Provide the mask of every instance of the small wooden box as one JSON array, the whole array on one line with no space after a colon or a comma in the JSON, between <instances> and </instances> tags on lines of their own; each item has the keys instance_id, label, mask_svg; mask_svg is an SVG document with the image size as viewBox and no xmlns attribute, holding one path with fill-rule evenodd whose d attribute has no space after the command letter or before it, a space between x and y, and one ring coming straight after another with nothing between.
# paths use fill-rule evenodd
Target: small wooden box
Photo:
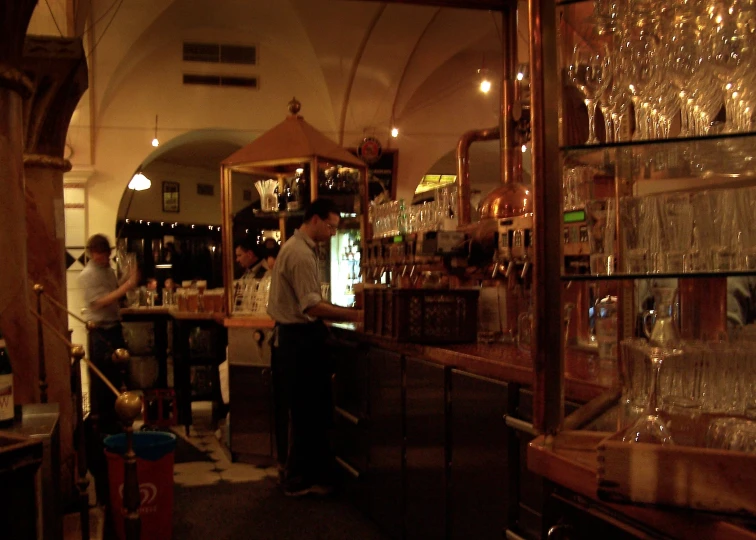
<instances>
[{"instance_id":1,"label":"small wooden box","mask_svg":"<svg viewBox=\"0 0 756 540\"><path fill-rule=\"evenodd\" d=\"M741 452L695 447L622 442L622 431L603 440L597 447L598 465L598 498L614 502L628 502L672 506L752 517L756 517L756 455Z\"/></svg>"}]
</instances>

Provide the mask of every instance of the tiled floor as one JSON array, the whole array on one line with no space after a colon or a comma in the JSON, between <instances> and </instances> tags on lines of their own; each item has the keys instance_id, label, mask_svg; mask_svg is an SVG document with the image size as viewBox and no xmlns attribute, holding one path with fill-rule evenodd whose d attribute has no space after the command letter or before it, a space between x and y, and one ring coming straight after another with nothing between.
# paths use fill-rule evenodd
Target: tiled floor
<instances>
[{"instance_id":1,"label":"tiled floor","mask_svg":"<svg viewBox=\"0 0 756 540\"><path fill-rule=\"evenodd\" d=\"M256 466L231 462L230 455L220 440L223 435L220 431L212 431L210 403L197 402L192 404L193 424L187 437L182 426L172 431L185 442L176 453L184 462L174 464L173 538L184 540L215 538L224 540L387 540L380 530L345 498L338 496L324 498L314 497L295 498L285 497L277 484L278 471L275 467L261 468ZM111 540L116 537L108 531L109 525L103 526L105 512L100 508L93 508L91 539ZM81 540L77 514L67 517L65 540ZM165 540L169 539L146 538L141 540Z\"/></svg>"},{"instance_id":2,"label":"tiled floor","mask_svg":"<svg viewBox=\"0 0 756 540\"><path fill-rule=\"evenodd\" d=\"M278 473L276 468L259 468L255 466L239 463L232 463L229 453L219 439L222 435L220 430L214 432L210 423L211 411L209 402L194 402L192 406L193 424L187 437L182 426L173 429L174 433L190 443L209 457L213 461L204 461L174 464L174 484L182 486L198 486L215 484L222 481L229 482L243 482L260 481L268 477L277 477Z\"/></svg>"}]
</instances>

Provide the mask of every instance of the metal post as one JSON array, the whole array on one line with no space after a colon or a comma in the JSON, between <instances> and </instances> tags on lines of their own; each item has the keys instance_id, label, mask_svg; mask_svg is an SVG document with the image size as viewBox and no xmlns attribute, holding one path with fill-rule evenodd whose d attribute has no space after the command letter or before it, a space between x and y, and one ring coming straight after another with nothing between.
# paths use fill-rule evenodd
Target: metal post
<instances>
[{"instance_id":1,"label":"metal post","mask_svg":"<svg viewBox=\"0 0 756 540\"><path fill-rule=\"evenodd\" d=\"M37 319L38 345L38 373L40 396L40 403L48 403L48 393L47 395L48 384L46 380L46 367L44 341L41 298L45 288L40 284L35 284L33 289L37 297L37 313L39 316Z\"/></svg>"},{"instance_id":2,"label":"metal post","mask_svg":"<svg viewBox=\"0 0 756 540\"><path fill-rule=\"evenodd\" d=\"M71 347L72 364L71 369L71 382L72 392L75 399L76 421L77 459L78 478L76 483L79 493L79 505L82 540L89 540L90 536L89 511L89 501L88 492L89 482L87 475L86 436L84 424L84 417L81 378L81 361L86 353L81 345Z\"/></svg>"},{"instance_id":3,"label":"metal post","mask_svg":"<svg viewBox=\"0 0 756 540\"><path fill-rule=\"evenodd\" d=\"M119 389L122 392L126 392L128 389L126 384L128 368L130 357L129 353L126 349L120 348L114 351L112 355L112 360L119 368L121 375L121 383Z\"/></svg>"},{"instance_id":4,"label":"metal post","mask_svg":"<svg viewBox=\"0 0 756 540\"><path fill-rule=\"evenodd\" d=\"M117 413L123 424L126 437L126 451L124 455L124 483L123 498L125 514L125 531L127 540L140 540L141 534L141 522L139 514L140 496L139 484L137 474L137 465L136 456L133 445L133 422L141 414L142 404L141 397L132 392L122 392L116 400L115 407Z\"/></svg>"}]
</instances>

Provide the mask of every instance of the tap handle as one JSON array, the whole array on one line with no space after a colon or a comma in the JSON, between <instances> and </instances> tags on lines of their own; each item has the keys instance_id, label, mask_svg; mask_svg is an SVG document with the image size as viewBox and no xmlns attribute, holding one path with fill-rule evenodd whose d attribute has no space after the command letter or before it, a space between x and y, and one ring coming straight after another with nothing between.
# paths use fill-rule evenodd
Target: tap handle
<instances>
[{"instance_id":1,"label":"tap handle","mask_svg":"<svg viewBox=\"0 0 756 540\"><path fill-rule=\"evenodd\" d=\"M525 261L520 276L520 278L524 280L526 276L529 271L531 265L530 261Z\"/></svg>"}]
</instances>

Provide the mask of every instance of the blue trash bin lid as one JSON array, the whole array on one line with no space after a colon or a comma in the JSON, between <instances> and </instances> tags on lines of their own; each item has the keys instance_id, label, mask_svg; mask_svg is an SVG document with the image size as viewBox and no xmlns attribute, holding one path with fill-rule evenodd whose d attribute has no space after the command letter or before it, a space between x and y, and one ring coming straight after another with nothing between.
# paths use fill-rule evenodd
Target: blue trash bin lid
<instances>
[{"instance_id":1,"label":"blue trash bin lid","mask_svg":"<svg viewBox=\"0 0 756 540\"><path fill-rule=\"evenodd\" d=\"M133 432L133 442L134 450L138 458L152 461L156 461L174 450L176 445L176 435L164 432ZM107 436L103 441L106 451L120 455L124 454L126 450L126 435L122 433Z\"/></svg>"}]
</instances>

